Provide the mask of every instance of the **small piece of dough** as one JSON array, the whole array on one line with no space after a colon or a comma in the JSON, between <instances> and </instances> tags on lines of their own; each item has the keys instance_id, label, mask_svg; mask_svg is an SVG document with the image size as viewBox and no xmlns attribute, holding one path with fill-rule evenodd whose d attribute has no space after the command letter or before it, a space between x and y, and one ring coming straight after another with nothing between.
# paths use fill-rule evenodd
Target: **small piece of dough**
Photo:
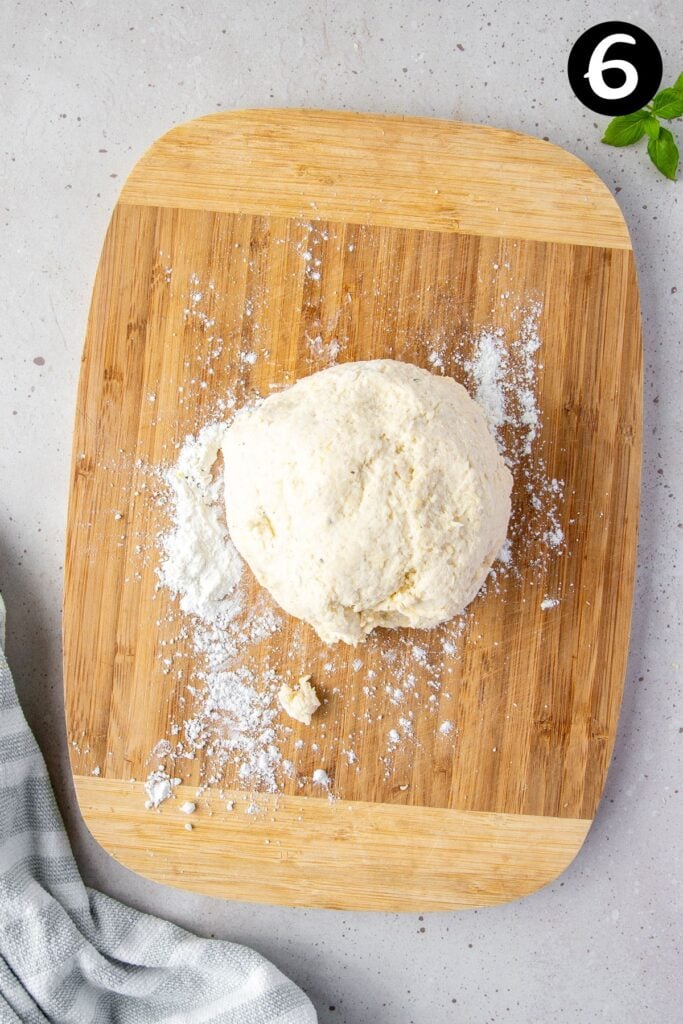
<instances>
[{"instance_id":1,"label":"small piece of dough","mask_svg":"<svg viewBox=\"0 0 683 1024\"><path fill-rule=\"evenodd\" d=\"M481 408L455 380L394 359L336 365L306 378L237 416L223 439L227 522L232 540L260 582L286 611L310 623L324 642L356 643L377 626L431 628L461 612L479 591L507 536L512 478L489 431Z\"/></svg>"},{"instance_id":2,"label":"small piece of dough","mask_svg":"<svg viewBox=\"0 0 683 1024\"><path fill-rule=\"evenodd\" d=\"M290 717L306 725L311 725L312 716L321 704L314 687L310 682L311 676L305 675L300 678L296 689L287 684L283 684L279 690L278 697L283 708Z\"/></svg>"}]
</instances>

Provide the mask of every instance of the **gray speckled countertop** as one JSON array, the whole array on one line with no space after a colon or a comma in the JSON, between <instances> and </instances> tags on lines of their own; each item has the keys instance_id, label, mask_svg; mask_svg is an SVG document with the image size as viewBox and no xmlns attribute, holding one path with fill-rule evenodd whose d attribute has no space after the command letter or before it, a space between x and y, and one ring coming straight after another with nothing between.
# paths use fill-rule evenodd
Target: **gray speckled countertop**
<instances>
[{"instance_id":1,"label":"gray speckled countertop","mask_svg":"<svg viewBox=\"0 0 683 1024\"><path fill-rule=\"evenodd\" d=\"M150 0L48 2L5 0L0 41L3 110L0 275L0 585L8 606L10 660L27 715L44 749L86 880L109 893L201 932L247 942L271 958L309 992L324 1022L359 1024L594 1021L667 1024L681 1018L680 963L683 725L681 705L681 570L683 446L680 430L683 290L683 183L666 182L639 151L615 150L599 144L604 119L584 110L569 90L564 66L570 45L588 26L612 17L634 22L651 33L663 53L666 85L681 72L680 22L673 5L566 1L547 14L536 0L369 3L331 4ZM119 867L87 834L74 807L62 720L60 613L66 500L75 394L89 295L107 222L124 177L149 143L175 123L219 109L276 105L328 107L474 120L547 137L589 162L617 194L632 233L639 269L645 344L645 446L638 579L627 686L616 749L603 803L581 855L556 883L519 903L475 912L407 915L313 912L222 902L161 888Z\"/></svg>"}]
</instances>

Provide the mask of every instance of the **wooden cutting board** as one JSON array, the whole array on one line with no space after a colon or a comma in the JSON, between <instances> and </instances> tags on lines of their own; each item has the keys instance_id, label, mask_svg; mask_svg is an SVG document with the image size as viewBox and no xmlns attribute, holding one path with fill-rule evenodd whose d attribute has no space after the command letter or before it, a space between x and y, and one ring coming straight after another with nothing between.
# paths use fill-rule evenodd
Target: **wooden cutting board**
<instances>
[{"instance_id":1,"label":"wooden cutting board","mask_svg":"<svg viewBox=\"0 0 683 1024\"><path fill-rule=\"evenodd\" d=\"M635 560L641 441L641 336L636 274L627 228L608 189L584 163L554 145L511 132L442 121L311 111L226 112L183 124L158 140L133 169L112 216L95 282L78 393L67 534L64 634L66 709L75 784L83 817L97 840L123 864L160 882L231 898L321 907L427 910L487 905L530 893L555 878L580 850L601 796L615 736L627 655ZM241 373L244 394L263 394L322 367L326 362L392 356L433 368L491 323L513 336L519 328L519 305L509 297L540 296L538 394L543 420L537 448L551 478L565 481L558 515L567 542L559 556L539 562L529 500L524 568L475 601L453 659L444 653L442 633L395 631L362 650L336 651L331 676L321 669L326 652L310 629L290 619L256 653L282 670L311 671L328 701L309 728L294 729L285 754L305 737L304 769L323 765L334 781L334 802L316 787L285 782L283 795L258 795L258 814L245 813L251 798L229 777L201 794L190 832L179 808L206 776L204 755L178 762L151 752L190 711L193 658L176 602L157 586L157 534L167 526L167 511L156 497L153 467L172 464L179 442L204 424ZM381 761L391 716L392 644L404 662L416 645L427 653L414 667L416 690L424 695L435 658L448 677L437 693L438 714L415 714L415 741ZM184 783L158 811L144 809L143 781L160 760ZM360 730L368 666L376 673L373 712ZM341 752L356 722L355 765ZM171 672L163 658L172 650L185 667ZM455 726L450 738L434 726L447 716ZM540 608L545 594L562 595L556 608ZM252 581L249 602L264 599Z\"/></svg>"}]
</instances>

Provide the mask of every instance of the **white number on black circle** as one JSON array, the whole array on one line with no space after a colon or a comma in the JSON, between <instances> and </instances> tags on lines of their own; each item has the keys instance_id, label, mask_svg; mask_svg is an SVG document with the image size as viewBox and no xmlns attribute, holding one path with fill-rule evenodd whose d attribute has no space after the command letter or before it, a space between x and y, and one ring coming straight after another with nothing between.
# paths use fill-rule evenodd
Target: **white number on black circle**
<instances>
[{"instance_id":1,"label":"white number on black circle","mask_svg":"<svg viewBox=\"0 0 683 1024\"><path fill-rule=\"evenodd\" d=\"M635 91L638 84L638 72L635 66L626 60L618 59L605 60L607 50L615 43L626 43L636 45L635 37L626 34L616 33L606 37L598 43L591 56L587 71L584 76L589 82L591 88L596 95L602 99L609 100L618 100L626 97ZM625 74L625 80L621 86L613 87L608 85L603 77L604 71L611 69L620 70Z\"/></svg>"}]
</instances>

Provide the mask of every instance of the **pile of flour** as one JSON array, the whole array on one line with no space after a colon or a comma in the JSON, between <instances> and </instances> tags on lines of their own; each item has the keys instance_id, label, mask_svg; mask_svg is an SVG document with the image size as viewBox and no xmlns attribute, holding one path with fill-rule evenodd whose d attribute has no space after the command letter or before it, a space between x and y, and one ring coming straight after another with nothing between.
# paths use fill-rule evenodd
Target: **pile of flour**
<instances>
[{"instance_id":1,"label":"pile of flour","mask_svg":"<svg viewBox=\"0 0 683 1024\"><path fill-rule=\"evenodd\" d=\"M205 425L196 438L188 437L182 447L176 464L165 473L165 481L168 486L173 526L163 537L163 556L158 574L161 583L178 597L181 610L206 623L227 624L241 608L241 598L237 588L243 569L241 560L230 539L221 510L221 482L214 470L226 425L220 421Z\"/></svg>"}]
</instances>

